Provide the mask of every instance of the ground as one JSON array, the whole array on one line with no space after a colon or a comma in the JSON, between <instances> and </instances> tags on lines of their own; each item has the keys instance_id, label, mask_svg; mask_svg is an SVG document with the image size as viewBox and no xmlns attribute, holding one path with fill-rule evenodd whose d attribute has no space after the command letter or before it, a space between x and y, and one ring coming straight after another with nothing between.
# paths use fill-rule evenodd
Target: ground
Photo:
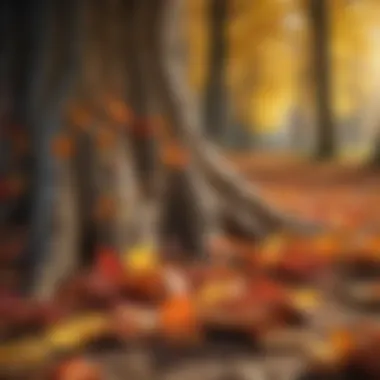
<instances>
[{"instance_id":1,"label":"ground","mask_svg":"<svg viewBox=\"0 0 380 380\"><path fill-rule=\"evenodd\" d=\"M230 155L231 162L258 187L265 198L279 207L311 219L319 219L337 226L342 226L352 232L349 239L354 239L359 229L368 227L375 228L379 227L380 193L380 180L377 173L363 168L339 164L317 164L284 157L271 158L265 157ZM268 379L291 380L302 366L302 353L292 354L287 353L256 356L243 348L234 348L227 341L226 344L205 346L195 352L185 352L186 350L163 348L147 350L140 346L114 352L92 354L88 356L102 364L106 379L117 380L123 378L127 371L133 379L147 379L158 378L167 380L182 379L196 379L201 377L206 380L228 378L252 380ZM311 322L311 329L315 332L338 327L352 318L374 316L370 314L349 308L336 298L326 281L315 284L324 295L324 304L315 314Z\"/></svg>"},{"instance_id":2,"label":"ground","mask_svg":"<svg viewBox=\"0 0 380 380\"><path fill-rule=\"evenodd\" d=\"M334 163L316 163L309 161L295 159L287 156L283 157L277 157L232 155L231 159L237 168L241 171L257 186L268 201L272 202L285 210L313 218L329 219L333 222L345 215L352 220L364 223L359 227L372 226L377 226L380 220L379 214L380 208L380 178L379 173L355 165Z\"/></svg>"}]
</instances>

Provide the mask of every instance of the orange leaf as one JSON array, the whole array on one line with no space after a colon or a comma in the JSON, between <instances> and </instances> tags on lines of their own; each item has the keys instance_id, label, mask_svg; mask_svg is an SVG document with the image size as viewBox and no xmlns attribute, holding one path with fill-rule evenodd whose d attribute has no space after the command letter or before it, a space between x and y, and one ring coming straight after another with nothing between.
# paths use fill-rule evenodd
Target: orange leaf
<instances>
[{"instance_id":1,"label":"orange leaf","mask_svg":"<svg viewBox=\"0 0 380 380\"><path fill-rule=\"evenodd\" d=\"M108 112L109 112L111 118L116 122L120 124L129 124L132 122L133 118L133 114L131 109L126 105L119 101L114 101L116 102L111 102L111 103L108 108Z\"/></svg>"},{"instance_id":2,"label":"orange leaf","mask_svg":"<svg viewBox=\"0 0 380 380\"><path fill-rule=\"evenodd\" d=\"M74 126L83 130L87 130L89 127L91 123L91 117L90 113L86 110L82 108L77 107L71 111L70 115L71 121L74 125Z\"/></svg>"},{"instance_id":3,"label":"orange leaf","mask_svg":"<svg viewBox=\"0 0 380 380\"><path fill-rule=\"evenodd\" d=\"M90 362L83 358L79 357L77 358L69 359L60 364L55 370L52 378L55 380L101 380L104 378L99 367L95 364Z\"/></svg>"},{"instance_id":4,"label":"orange leaf","mask_svg":"<svg viewBox=\"0 0 380 380\"><path fill-rule=\"evenodd\" d=\"M171 143L166 146L163 151L161 157L162 162L167 166L174 168L181 169L187 165L189 161L189 154L186 149L182 147L176 143Z\"/></svg>"},{"instance_id":5,"label":"orange leaf","mask_svg":"<svg viewBox=\"0 0 380 380\"><path fill-rule=\"evenodd\" d=\"M352 334L348 331L339 329L339 330L334 331L331 336L331 342L339 357L346 357L347 354L354 348L355 344Z\"/></svg>"},{"instance_id":6,"label":"orange leaf","mask_svg":"<svg viewBox=\"0 0 380 380\"><path fill-rule=\"evenodd\" d=\"M74 150L72 139L67 136L62 135L57 137L53 140L52 147L52 152L54 156L62 159L66 159L70 158L73 154Z\"/></svg>"},{"instance_id":7,"label":"orange leaf","mask_svg":"<svg viewBox=\"0 0 380 380\"><path fill-rule=\"evenodd\" d=\"M193 334L197 327L197 315L195 306L191 298L184 296L176 296L167 300L162 306L160 314L160 325L162 330L165 335L174 338L179 338Z\"/></svg>"}]
</instances>

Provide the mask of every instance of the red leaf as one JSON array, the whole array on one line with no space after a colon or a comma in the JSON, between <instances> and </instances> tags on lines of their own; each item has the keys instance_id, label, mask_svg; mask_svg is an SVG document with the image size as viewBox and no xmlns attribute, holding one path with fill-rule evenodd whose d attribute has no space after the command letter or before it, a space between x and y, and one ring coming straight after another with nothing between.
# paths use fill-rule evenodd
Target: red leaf
<instances>
[{"instance_id":1,"label":"red leaf","mask_svg":"<svg viewBox=\"0 0 380 380\"><path fill-rule=\"evenodd\" d=\"M111 248L107 247L102 247L98 249L96 256L95 268L95 272L107 280L114 282L121 282L125 276L125 272L122 263L115 250Z\"/></svg>"},{"instance_id":2,"label":"red leaf","mask_svg":"<svg viewBox=\"0 0 380 380\"><path fill-rule=\"evenodd\" d=\"M254 295L256 299L265 304L270 303L275 303L283 301L285 299L286 295L282 286L272 281L265 279L259 279L258 281L253 283L250 292Z\"/></svg>"}]
</instances>

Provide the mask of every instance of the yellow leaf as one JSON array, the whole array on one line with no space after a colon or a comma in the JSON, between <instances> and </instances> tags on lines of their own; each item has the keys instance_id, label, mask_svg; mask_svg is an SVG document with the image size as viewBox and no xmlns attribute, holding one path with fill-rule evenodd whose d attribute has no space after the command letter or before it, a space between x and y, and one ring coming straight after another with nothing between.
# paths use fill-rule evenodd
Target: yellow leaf
<instances>
[{"instance_id":1,"label":"yellow leaf","mask_svg":"<svg viewBox=\"0 0 380 380\"><path fill-rule=\"evenodd\" d=\"M330 341L338 357L344 357L353 349L354 345L354 341L349 331L343 330L336 330L331 334Z\"/></svg>"},{"instance_id":2,"label":"yellow leaf","mask_svg":"<svg viewBox=\"0 0 380 380\"><path fill-rule=\"evenodd\" d=\"M54 349L73 349L78 348L84 345L94 338L98 337L107 332L108 330L108 320L106 316L99 314L93 314L74 318L69 321L55 326L46 332L46 341L48 345Z\"/></svg>"},{"instance_id":3,"label":"yellow leaf","mask_svg":"<svg viewBox=\"0 0 380 380\"><path fill-rule=\"evenodd\" d=\"M123 258L123 261L126 268L136 274L147 273L153 271L158 267L159 263L159 259L156 250L153 244L148 243L144 243L136 246L126 252Z\"/></svg>"},{"instance_id":4,"label":"yellow leaf","mask_svg":"<svg viewBox=\"0 0 380 380\"><path fill-rule=\"evenodd\" d=\"M292 302L295 307L300 310L312 310L317 308L320 304L319 294L312 290L300 290L291 293Z\"/></svg>"}]
</instances>

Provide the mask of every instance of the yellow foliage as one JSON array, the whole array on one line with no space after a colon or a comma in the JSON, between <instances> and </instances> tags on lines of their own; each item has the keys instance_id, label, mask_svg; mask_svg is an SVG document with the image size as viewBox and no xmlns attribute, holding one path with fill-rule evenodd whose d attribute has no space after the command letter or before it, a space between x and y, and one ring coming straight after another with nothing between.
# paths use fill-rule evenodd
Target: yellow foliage
<instances>
[{"instance_id":1,"label":"yellow foliage","mask_svg":"<svg viewBox=\"0 0 380 380\"><path fill-rule=\"evenodd\" d=\"M266 89L257 89L255 96L251 99L250 116L249 120L256 125L256 132L261 133L276 132L286 119L287 114L290 112L294 99L294 93L291 92L292 88L280 87L270 91Z\"/></svg>"},{"instance_id":2,"label":"yellow foliage","mask_svg":"<svg viewBox=\"0 0 380 380\"><path fill-rule=\"evenodd\" d=\"M258 132L272 132L283 125L290 109L298 103L309 107L310 97L306 101L303 96L304 89L300 87L301 70L308 64L310 47L306 2L302 0L230 0L229 22L227 29L228 52L227 83L232 95L232 101L238 117L249 125L258 127ZM380 81L380 54L378 54L380 42L380 2L376 0L363 0L347 4L346 0L328 0L331 31L331 63L333 86L332 92L334 112L340 121L355 113L362 102L371 95ZM209 44L207 12L208 0L188 0L188 18L187 27L189 40L190 72L190 82L198 91L202 90L207 73L207 52ZM312 92L312 83L302 84L308 87L308 92Z\"/></svg>"},{"instance_id":3,"label":"yellow foliage","mask_svg":"<svg viewBox=\"0 0 380 380\"><path fill-rule=\"evenodd\" d=\"M128 270L135 274L139 274L148 273L152 271L156 270L159 264L159 258L156 251L155 247L151 244L141 244L134 247L126 252L123 258L124 264L127 269Z\"/></svg>"},{"instance_id":4,"label":"yellow foliage","mask_svg":"<svg viewBox=\"0 0 380 380\"><path fill-rule=\"evenodd\" d=\"M312 310L317 308L320 304L320 295L314 291L312 290L296 290L298 291L293 291L291 294L292 304L299 310Z\"/></svg>"},{"instance_id":5,"label":"yellow foliage","mask_svg":"<svg viewBox=\"0 0 380 380\"><path fill-rule=\"evenodd\" d=\"M88 344L91 340L100 336L108 331L109 326L108 319L106 316L99 314L93 314L74 318L70 321L58 324L49 329L46 335L46 344L54 350L67 350L76 349Z\"/></svg>"},{"instance_id":6,"label":"yellow foliage","mask_svg":"<svg viewBox=\"0 0 380 380\"><path fill-rule=\"evenodd\" d=\"M26 338L21 340L0 345L0 366L3 368L17 366L37 365L44 362L50 355L60 351L70 351L78 349L86 345L94 339L106 334L109 332L109 319L106 315L98 314L90 314L74 317L68 321L57 324L50 328L41 336L34 338Z\"/></svg>"}]
</instances>

